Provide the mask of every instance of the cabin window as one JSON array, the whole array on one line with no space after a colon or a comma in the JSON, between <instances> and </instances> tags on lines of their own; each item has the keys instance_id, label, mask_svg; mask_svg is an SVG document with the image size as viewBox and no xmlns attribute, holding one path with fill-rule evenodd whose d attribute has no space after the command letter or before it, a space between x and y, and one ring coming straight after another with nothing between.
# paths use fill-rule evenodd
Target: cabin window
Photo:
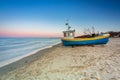
<instances>
[{"instance_id":1,"label":"cabin window","mask_svg":"<svg viewBox=\"0 0 120 80\"><path fill-rule=\"evenodd\" d=\"M73 36L73 33L70 33L70 36Z\"/></svg>"},{"instance_id":2,"label":"cabin window","mask_svg":"<svg viewBox=\"0 0 120 80\"><path fill-rule=\"evenodd\" d=\"M66 33L64 33L64 37L66 37Z\"/></svg>"},{"instance_id":3,"label":"cabin window","mask_svg":"<svg viewBox=\"0 0 120 80\"><path fill-rule=\"evenodd\" d=\"M68 37L68 34L66 32L66 37Z\"/></svg>"}]
</instances>

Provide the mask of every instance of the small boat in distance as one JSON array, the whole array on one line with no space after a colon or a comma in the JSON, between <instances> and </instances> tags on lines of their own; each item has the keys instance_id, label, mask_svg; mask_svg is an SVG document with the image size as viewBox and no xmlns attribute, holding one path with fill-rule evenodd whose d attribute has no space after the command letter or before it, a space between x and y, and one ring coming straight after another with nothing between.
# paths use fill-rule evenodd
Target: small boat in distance
<instances>
[{"instance_id":1,"label":"small boat in distance","mask_svg":"<svg viewBox=\"0 0 120 80\"><path fill-rule=\"evenodd\" d=\"M111 35L107 34L101 34L97 35L93 34L92 35L91 37L75 37L75 28L74 30L70 30L71 27L70 27L68 23L65 24L69 27L68 28L66 31L63 31L64 37L62 38L61 39L63 45L66 46L76 46L89 45L95 45L106 44L109 40L109 36Z\"/></svg>"}]
</instances>

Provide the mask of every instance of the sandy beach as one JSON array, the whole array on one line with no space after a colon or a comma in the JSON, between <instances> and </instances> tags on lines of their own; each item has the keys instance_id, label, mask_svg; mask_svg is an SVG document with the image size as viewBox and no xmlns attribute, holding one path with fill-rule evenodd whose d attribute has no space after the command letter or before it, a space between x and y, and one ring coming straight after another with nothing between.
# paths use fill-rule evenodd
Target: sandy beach
<instances>
[{"instance_id":1,"label":"sandy beach","mask_svg":"<svg viewBox=\"0 0 120 80\"><path fill-rule=\"evenodd\" d=\"M120 38L111 38L107 45L97 45L93 47L91 46L78 46L73 48L71 47L65 47L60 44L53 47L49 49L45 50L41 52L41 51L33 55L23 59L10 65L4 67L0 69L0 80L120 80Z\"/></svg>"}]
</instances>

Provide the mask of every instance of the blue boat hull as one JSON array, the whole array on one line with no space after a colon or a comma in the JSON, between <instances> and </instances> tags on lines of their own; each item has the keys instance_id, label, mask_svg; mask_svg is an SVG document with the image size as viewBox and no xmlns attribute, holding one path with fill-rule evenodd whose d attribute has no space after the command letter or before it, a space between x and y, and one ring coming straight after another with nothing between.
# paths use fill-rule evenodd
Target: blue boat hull
<instances>
[{"instance_id":1,"label":"blue boat hull","mask_svg":"<svg viewBox=\"0 0 120 80\"><path fill-rule=\"evenodd\" d=\"M103 38L94 40L90 40L80 41L72 41L62 40L62 44L65 46L76 46L89 45L93 45L106 44L109 40L108 36L107 38Z\"/></svg>"}]
</instances>

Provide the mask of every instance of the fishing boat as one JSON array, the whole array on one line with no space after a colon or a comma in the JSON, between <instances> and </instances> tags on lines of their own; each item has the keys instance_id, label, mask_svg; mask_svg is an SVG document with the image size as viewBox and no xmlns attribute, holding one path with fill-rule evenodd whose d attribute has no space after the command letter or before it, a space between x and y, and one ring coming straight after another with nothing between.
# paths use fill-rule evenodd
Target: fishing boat
<instances>
[{"instance_id":1,"label":"fishing boat","mask_svg":"<svg viewBox=\"0 0 120 80\"><path fill-rule=\"evenodd\" d=\"M65 24L68 25L68 29L65 31L63 31L64 37L62 38L61 39L63 45L66 46L76 46L89 45L97 45L106 44L109 40L109 36L111 35L107 34L100 34L96 36L94 35L96 34L92 34L95 36L87 37L75 37L75 28L74 30L70 30L71 27L67 24L69 23Z\"/></svg>"}]
</instances>

